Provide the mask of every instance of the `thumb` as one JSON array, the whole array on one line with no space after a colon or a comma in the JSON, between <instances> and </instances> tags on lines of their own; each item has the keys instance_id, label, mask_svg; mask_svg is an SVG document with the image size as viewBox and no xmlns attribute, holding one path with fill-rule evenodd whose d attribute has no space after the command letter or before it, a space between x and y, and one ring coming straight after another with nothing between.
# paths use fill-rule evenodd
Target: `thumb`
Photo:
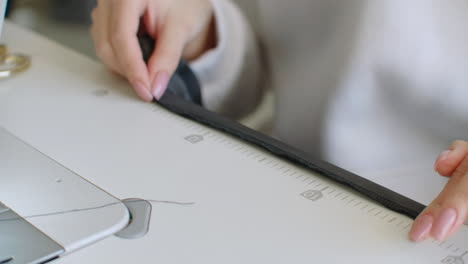
<instances>
[{"instance_id":1,"label":"thumb","mask_svg":"<svg viewBox=\"0 0 468 264\"><path fill-rule=\"evenodd\" d=\"M148 62L149 71L152 82L151 87L151 91L154 97L158 100L161 98L167 88L170 78L177 68L187 41L188 33L183 27L178 26L176 22L169 22L164 27L158 36L157 35L156 47Z\"/></svg>"},{"instance_id":2,"label":"thumb","mask_svg":"<svg viewBox=\"0 0 468 264\"><path fill-rule=\"evenodd\" d=\"M448 150L442 152L437 159L434 165L434 169L443 176L451 176L466 156L468 156L468 142L463 141L459 140L452 143Z\"/></svg>"}]
</instances>

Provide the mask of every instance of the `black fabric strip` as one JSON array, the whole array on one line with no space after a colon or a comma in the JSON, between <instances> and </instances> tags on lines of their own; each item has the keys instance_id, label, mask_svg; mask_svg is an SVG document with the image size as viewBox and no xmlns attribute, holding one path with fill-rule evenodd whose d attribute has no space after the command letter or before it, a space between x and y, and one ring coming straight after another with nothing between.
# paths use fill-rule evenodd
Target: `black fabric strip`
<instances>
[{"instance_id":1,"label":"black fabric strip","mask_svg":"<svg viewBox=\"0 0 468 264\"><path fill-rule=\"evenodd\" d=\"M420 214L425 207L421 204L375 183L324 161L319 160L312 158L306 153L263 134L246 127L237 122L231 120L192 103L186 101L171 93L166 93L158 103L165 108L175 113L203 124L220 131L224 132L261 147L275 155L288 160L317 172L333 180L351 188L390 209L413 218Z\"/></svg>"},{"instance_id":2,"label":"black fabric strip","mask_svg":"<svg viewBox=\"0 0 468 264\"><path fill-rule=\"evenodd\" d=\"M198 81L196 77L186 63L182 61L170 82L166 92L158 103L167 109L175 113L236 137L263 148L275 155L288 160L317 172L337 182L349 187L390 209L408 216L414 218L422 212L425 207L421 204L375 183L324 161L312 158L306 153L275 139L248 128L236 122L206 109L201 106L202 98ZM139 38L143 56L146 62L154 49L154 41L149 36L140 35Z\"/></svg>"}]
</instances>

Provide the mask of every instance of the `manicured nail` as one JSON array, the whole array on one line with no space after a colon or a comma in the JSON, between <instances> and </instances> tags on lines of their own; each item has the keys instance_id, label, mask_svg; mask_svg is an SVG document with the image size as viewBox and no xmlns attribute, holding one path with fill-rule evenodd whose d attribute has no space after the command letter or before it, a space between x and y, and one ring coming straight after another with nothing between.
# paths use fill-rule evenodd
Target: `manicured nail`
<instances>
[{"instance_id":1,"label":"manicured nail","mask_svg":"<svg viewBox=\"0 0 468 264\"><path fill-rule=\"evenodd\" d=\"M153 87L152 92L155 98L158 100L162 97L166 89L169 82L169 75L167 72L163 71L159 72L158 72L154 78L152 86Z\"/></svg>"},{"instance_id":2,"label":"manicured nail","mask_svg":"<svg viewBox=\"0 0 468 264\"><path fill-rule=\"evenodd\" d=\"M445 150L447 151L443 151L440 155L439 154L438 161L442 161L447 159L451 151L449 150Z\"/></svg>"},{"instance_id":3,"label":"manicured nail","mask_svg":"<svg viewBox=\"0 0 468 264\"><path fill-rule=\"evenodd\" d=\"M437 158L435 163L434 164L434 169L437 173L437 167L439 162L446 160L450 154L451 151L450 150L446 150L446 151L441 152L438 158Z\"/></svg>"},{"instance_id":4,"label":"manicured nail","mask_svg":"<svg viewBox=\"0 0 468 264\"><path fill-rule=\"evenodd\" d=\"M409 234L409 237L411 241L418 242L423 241L428 235L432 227L433 221L433 217L430 215L424 215L419 217L415 220L415 221Z\"/></svg>"},{"instance_id":5,"label":"manicured nail","mask_svg":"<svg viewBox=\"0 0 468 264\"><path fill-rule=\"evenodd\" d=\"M455 222L457 217L457 213L455 209L451 208L445 208L440 214L436 220L433 227L432 234L436 239L440 241L444 240L447 236L452 227Z\"/></svg>"},{"instance_id":6,"label":"manicured nail","mask_svg":"<svg viewBox=\"0 0 468 264\"><path fill-rule=\"evenodd\" d=\"M142 82L138 81L137 81L133 83L132 84L132 85L137 93L143 100L148 101L148 102L153 100L153 96L150 92L148 88Z\"/></svg>"}]
</instances>

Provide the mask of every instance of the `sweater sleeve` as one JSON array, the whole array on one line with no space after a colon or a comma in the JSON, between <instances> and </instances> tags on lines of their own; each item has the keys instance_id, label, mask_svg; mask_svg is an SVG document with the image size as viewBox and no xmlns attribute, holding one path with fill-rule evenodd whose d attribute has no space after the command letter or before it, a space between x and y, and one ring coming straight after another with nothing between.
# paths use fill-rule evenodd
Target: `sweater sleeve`
<instances>
[{"instance_id":1,"label":"sweater sleeve","mask_svg":"<svg viewBox=\"0 0 468 264\"><path fill-rule=\"evenodd\" d=\"M262 95L262 84L260 56L255 35L247 20L241 12L239 8L233 4L230 0L211 0L214 7L218 42L217 47L209 51L196 60L191 62L191 66L200 81L202 92L203 103L209 109L220 113L232 118L240 118L253 110L258 103Z\"/></svg>"},{"instance_id":2,"label":"sweater sleeve","mask_svg":"<svg viewBox=\"0 0 468 264\"><path fill-rule=\"evenodd\" d=\"M425 134L429 133L449 141L455 139L468 139L468 91L467 87L468 81L467 71L468 63L467 35L468 25L466 14L465 3L451 2L436 2L429 4L424 2L398 3L390 2L373 2L382 11L373 13L373 20L369 22L369 37L369 42L375 42L377 59L373 63L376 80L382 96L382 102L412 125L417 125Z\"/></svg>"}]
</instances>

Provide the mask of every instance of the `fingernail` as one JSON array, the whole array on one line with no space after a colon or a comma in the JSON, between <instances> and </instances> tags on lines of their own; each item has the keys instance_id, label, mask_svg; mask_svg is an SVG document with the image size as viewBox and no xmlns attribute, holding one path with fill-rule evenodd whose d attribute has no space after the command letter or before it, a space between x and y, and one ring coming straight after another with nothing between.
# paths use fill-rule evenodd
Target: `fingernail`
<instances>
[{"instance_id":1,"label":"fingernail","mask_svg":"<svg viewBox=\"0 0 468 264\"><path fill-rule=\"evenodd\" d=\"M441 241L445 239L454 223L457 217L457 213L455 209L451 208L445 208L440 214L434 224L433 231L432 229L432 234L437 240Z\"/></svg>"},{"instance_id":2,"label":"fingernail","mask_svg":"<svg viewBox=\"0 0 468 264\"><path fill-rule=\"evenodd\" d=\"M437 171L437 169L438 163L442 161L447 159L451 151L450 150L446 150L446 151L441 152L438 158L437 158L435 163L434 164L434 170Z\"/></svg>"},{"instance_id":3,"label":"fingernail","mask_svg":"<svg viewBox=\"0 0 468 264\"><path fill-rule=\"evenodd\" d=\"M424 215L422 216L417 218L413 225L413 226L409 234L410 239L415 242L419 242L425 239L428 235L431 229L433 222L433 217L430 215Z\"/></svg>"},{"instance_id":4,"label":"fingernail","mask_svg":"<svg viewBox=\"0 0 468 264\"><path fill-rule=\"evenodd\" d=\"M135 81L137 82L132 83L132 85L137 93L143 100L148 101L148 102L153 100L153 96L149 90L146 85L139 81Z\"/></svg>"},{"instance_id":5,"label":"fingernail","mask_svg":"<svg viewBox=\"0 0 468 264\"><path fill-rule=\"evenodd\" d=\"M159 72L158 72L154 78L152 86L153 87L152 92L155 98L158 100L161 98L165 91L169 82L169 75L167 72L163 71Z\"/></svg>"},{"instance_id":6,"label":"fingernail","mask_svg":"<svg viewBox=\"0 0 468 264\"><path fill-rule=\"evenodd\" d=\"M442 161L446 159L447 159L451 151L449 150L445 150L447 151L443 151L440 155L439 154L438 161Z\"/></svg>"}]
</instances>

